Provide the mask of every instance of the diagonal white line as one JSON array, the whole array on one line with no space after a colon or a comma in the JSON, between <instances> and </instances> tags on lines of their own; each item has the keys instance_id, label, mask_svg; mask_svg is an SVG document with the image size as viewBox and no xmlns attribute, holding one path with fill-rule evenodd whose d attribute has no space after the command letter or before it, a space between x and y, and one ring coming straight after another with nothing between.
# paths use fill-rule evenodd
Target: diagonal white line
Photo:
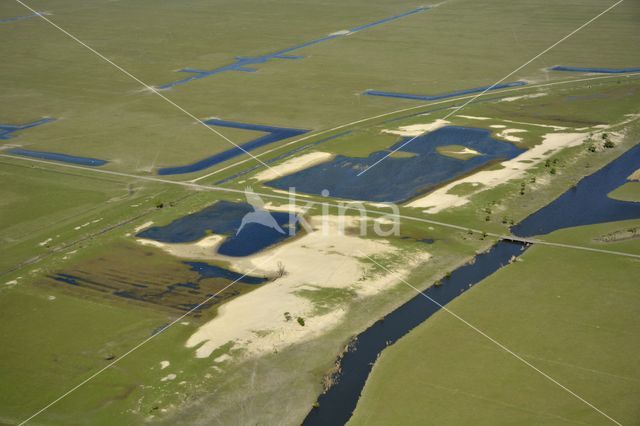
<instances>
[{"instance_id":1,"label":"diagonal white line","mask_svg":"<svg viewBox=\"0 0 640 426\"><path fill-rule=\"evenodd\" d=\"M257 265L250 270L211 296L201 302L190 310L179 317L161 329L161 330L147 338L130 349L122 355L70 389L66 392L18 424L21 426L27 423L75 391L94 379L98 376L147 343L197 310L204 305L251 273L258 269ZM278 250L261 264L266 264L277 256L281 252Z\"/></svg>"},{"instance_id":2,"label":"diagonal white line","mask_svg":"<svg viewBox=\"0 0 640 426\"><path fill-rule=\"evenodd\" d=\"M364 253L360 252L361 256L365 257L378 266L390 273L394 275L403 283L436 305L441 309L449 314L482 336L538 373L559 387L617 425L622 426L622 424L608 415L604 412L558 381L532 364L528 361L483 331L438 302L422 291L421 291L405 280L400 276L379 263L375 260Z\"/></svg>"},{"instance_id":3,"label":"diagonal white line","mask_svg":"<svg viewBox=\"0 0 640 426\"><path fill-rule=\"evenodd\" d=\"M84 42L58 25L42 14L37 12L32 8L20 0L14 0L18 3L34 13L51 25L93 53L97 56L117 69L177 109L229 143L251 157L259 163L275 172L279 176L283 176L264 162L234 142L216 129L208 125L203 121L161 93L155 88L146 83L106 57Z\"/></svg>"},{"instance_id":4,"label":"diagonal white line","mask_svg":"<svg viewBox=\"0 0 640 426\"><path fill-rule=\"evenodd\" d=\"M460 106L455 109L444 117L443 120L445 120L458 112L474 101L481 97L496 86L501 83L525 67L551 50L577 33L595 21L602 16L622 3L625 0L620 0L615 3L559 40L502 78ZM408 140L392 151L356 175L359 177L383 161L396 152L426 133L425 132Z\"/></svg>"}]
</instances>

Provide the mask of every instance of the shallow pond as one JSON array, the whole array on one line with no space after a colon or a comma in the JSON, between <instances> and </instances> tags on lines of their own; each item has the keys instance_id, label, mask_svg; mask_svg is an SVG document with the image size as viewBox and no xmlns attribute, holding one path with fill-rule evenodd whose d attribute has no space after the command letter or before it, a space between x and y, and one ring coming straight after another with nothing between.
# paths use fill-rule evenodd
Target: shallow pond
<instances>
[{"instance_id":1,"label":"shallow pond","mask_svg":"<svg viewBox=\"0 0 640 426\"><path fill-rule=\"evenodd\" d=\"M184 174L199 171L206 169L235 157L242 155L264 146L292 137L298 136L308 132L307 130L268 126L235 122L217 119L210 119L203 122L208 125L212 126L232 128L262 132L267 133L250 141L222 152L213 155L188 165L162 168L158 170L158 175L169 175Z\"/></svg>"},{"instance_id":2,"label":"shallow pond","mask_svg":"<svg viewBox=\"0 0 640 426\"><path fill-rule=\"evenodd\" d=\"M271 212L272 217L285 233L258 223L250 223L245 225L238 234L243 218L255 210L249 204L224 201L220 201L210 206L192 214L177 219L167 225L148 228L135 236L165 243L190 243L195 242L205 237L211 232L227 236L218 249L219 254L237 257L251 255L291 237L288 231L290 223L298 225L295 215L282 212Z\"/></svg>"},{"instance_id":3,"label":"shallow pond","mask_svg":"<svg viewBox=\"0 0 640 426\"><path fill-rule=\"evenodd\" d=\"M443 99L470 94L492 91L506 88L522 86L526 85L528 83L521 81L515 81L517 82L504 83L491 86L486 86L469 89L460 90L436 95L421 95L393 92L389 92L374 90L368 90L363 93L364 95L371 96L385 97L407 99L413 100L430 101Z\"/></svg>"},{"instance_id":4,"label":"shallow pond","mask_svg":"<svg viewBox=\"0 0 640 426\"><path fill-rule=\"evenodd\" d=\"M19 148L15 148L7 151L9 154L48 160L93 167L101 166L107 164L107 161L99 159L70 155L66 154L49 152L28 150Z\"/></svg>"},{"instance_id":5,"label":"shallow pond","mask_svg":"<svg viewBox=\"0 0 640 426\"><path fill-rule=\"evenodd\" d=\"M640 68L623 68L619 69L609 68L589 68L566 66L556 66L551 68L552 71L572 72L593 73L616 74L640 72Z\"/></svg>"},{"instance_id":6,"label":"shallow pond","mask_svg":"<svg viewBox=\"0 0 640 426\"><path fill-rule=\"evenodd\" d=\"M562 228L587 225L611 221L617 221L640 218L640 203L620 201L607 197L609 193L625 183L630 175L640 168L640 145L636 145L612 162L591 175L584 178L574 187L567 191L558 198L542 209L532 214L511 229L513 234L522 237L546 234Z\"/></svg>"},{"instance_id":7,"label":"shallow pond","mask_svg":"<svg viewBox=\"0 0 640 426\"><path fill-rule=\"evenodd\" d=\"M492 139L490 131L483 129L448 126L419 137L397 151L414 155L399 158L389 157L370 169L365 175L358 177L358 173L375 163L411 138L403 138L388 150L375 152L364 158L357 158L340 155L333 160L269 182L267 185L284 190L294 186L297 191L312 194L320 194L325 189L330 191L331 196L348 199L381 202L400 202L479 168L492 161L512 159L524 151L509 142ZM450 145L459 145L478 151L481 155L465 160L452 158L438 153L436 148Z\"/></svg>"}]
</instances>

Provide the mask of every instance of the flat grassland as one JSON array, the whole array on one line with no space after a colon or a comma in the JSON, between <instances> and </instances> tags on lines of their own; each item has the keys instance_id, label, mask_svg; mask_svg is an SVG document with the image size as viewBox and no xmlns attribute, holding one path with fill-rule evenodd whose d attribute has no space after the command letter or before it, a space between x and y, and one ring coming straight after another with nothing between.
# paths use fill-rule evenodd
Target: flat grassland
<instances>
[{"instance_id":1,"label":"flat grassland","mask_svg":"<svg viewBox=\"0 0 640 426\"><path fill-rule=\"evenodd\" d=\"M18 423L117 358L179 316L171 298L160 304L142 303L80 289L50 280L53 274L81 271L100 280L109 277L116 288L126 276L179 283L192 277L181 261L158 249L135 244L136 229L151 221L160 226L221 199L240 201L243 196L196 190L134 178L154 176L157 168L187 164L229 149L230 145L39 18L0 23L1 82L0 124L20 124L51 116L56 121L16 133L0 144L1 151L12 146L109 160L103 169L135 175L117 176L1 156L0 169L0 381L11 384L0 389L0 422ZM255 73L229 71L161 92L196 117L312 130L305 142L285 146L289 140L256 150L266 161L347 129L353 132L310 149L361 157L393 145L399 138L382 130L439 119L461 100L430 103L360 96L367 89L431 95L492 84L605 8L599 0L564 3L549 1L453 0L431 10L298 51L302 60L277 59L258 65ZM373 298L350 300L343 307L349 313L334 331L278 352L247 360L229 346L220 347L209 358L197 359L185 343L202 324L216 316L218 305L250 290L243 288L196 318L186 318L39 416L45 424L64 424L79 418L97 424L138 423L147 420L299 424L322 389L321 380L351 337L414 295L409 289L395 286ZM346 3L248 0L123 1L33 0L28 4L148 84L159 85L184 77L179 68L211 69L233 63L235 56L259 56L414 9L424 3L413 1L354 0ZM464 110L464 115L491 117L487 122L456 116L451 124L489 128L491 124L525 129L518 147L533 148L550 129L525 123L591 129L620 122L638 113L638 76L598 77L545 71L551 65L628 67L640 65L637 3L627 2L510 78L539 86L492 94ZM552 154L556 174L540 163L526 171L527 191L519 196L521 179L470 196L470 204L428 217L493 232L508 232L502 217L518 221L636 143L634 138L619 136L615 148L591 153L583 145ZM493 239L414 222L402 224L402 238L390 238L390 244L405 253L416 251L416 240L433 239L430 261L410 272L408 279L424 288L493 243ZM558 268L597 262L608 275L624 280L623 260L558 250ZM199 183L211 184L259 165L245 155L198 173L170 178L185 181L221 171ZM582 294L573 286L560 295L567 306L592 307L584 294L595 294L598 285ZM267 194L277 194L247 174L229 181L228 188L243 189L248 181ZM256 132L218 127L219 131L239 144L256 138ZM0 5L0 18L28 15L27 9L7 0ZM503 305L517 314L526 309L519 294L505 293ZM551 249L534 247L515 268L521 268ZM574 233L559 233L549 238L595 245ZM501 97L542 93L546 96L502 102ZM637 239L614 243L625 249L636 249ZM547 388L537 387L530 392L545 402ZM422 215L420 210L402 207L403 214ZM448 349L437 352L444 364L450 356ZM583 328L584 345L594 345ZM216 362L232 354L238 361ZM440 370L444 383L451 368ZM99 266L112 262L113 271ZM526 124L505 124L505 119ZM459 188L464 196L471 188Z\"/></svg>"},{"instance_id":2,"label":"flat grassland","mask_svg":"<svg viewBox=\"0 0 640 426\"><path fill-rule=\"evenodd\" d=\"M640 295L637 284L640 267L637 259L547 247L531 247L517 262L503 268L448 305L448 309L482 331L622 424L634 424L640 415L637 402L640 397L640 366L636 353L640 350L638 310ZM425 419L436 424L512 424L571 423L608 424L609 420L447 312L440 311L383 353L373 370L350 424L413 424ZM637 220L561 230L552 235L555 239L616 250L640 253L639 240L594 244L593 239L608 233L639 225Z\"/></svg>"}]
</instances>

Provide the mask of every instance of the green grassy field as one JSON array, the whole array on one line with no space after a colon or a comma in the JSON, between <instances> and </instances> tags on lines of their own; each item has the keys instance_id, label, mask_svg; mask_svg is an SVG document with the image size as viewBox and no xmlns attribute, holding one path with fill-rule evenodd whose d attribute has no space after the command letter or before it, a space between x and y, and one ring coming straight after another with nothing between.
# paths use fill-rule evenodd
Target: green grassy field
<instances>
[{"instance_id":1,"label":"green grassy field","mask_svg":"<svg viewBox=\"0 0 640 426\"><path fill-rule=\"evenodd\" d=\"M634 425L640 415L637 404L639 388L638 341L634 337L639 331L637 276L640 272L640 265L636 259L571 250L537 246L529 249L519 261L502 269L448 305L447 308L621 423ZM383 353L375 366L350 424L416 424L427 421L439 424L558 424L571 423L606 424L610 421L448 313L441 311ZM637 225L638 220L559 231L554 235L563 241L576 239L584 243L606 231ZM607 248L640 253L640 244L636 241L606 244Z\"/></svg>"},{"instance_id":2,"label":"green grassy field","mask_svg":"<svg viewBox=\"0 0 640 426\"><path fill-rule=\"evenodd\" d=\"M609 194L609 197L618 200L625 201L629 201L640 202L640 182L629 182L626 183Z\"/></svg>"},{"instance_id":3,"label":"green grassy field","mask_svg":"<svg viewBox=\"0 0 640 426\"><path fill-rule=\"evenodd\" d=\"M430 11L299 51L307 57L297 61L275 60L259 66L258 73L229 72L203 79L163 93L198 118L214 116L229 120L320 130L416 104L411 101L358 96L368 88L431 94L491 84L604 9L601 2L592 0L570 5L541 0L515 6L510 1L452 1ZM141 92L141 86L42 20L32 19L1 25L3 56L11 59L0 72L6 87L2 97L13 100L2 121L19 123L50 115L59 121L22 133L11 141L27 147L101 158L112 161L108 167L131 172L142 172L153 167L181 165L232 147L153 94ZM98 2L83 5L71 0L29 3L36 10L50 11L54 21L146 83L156 86L185 76L172 71L186 67L210 69L230 63L238 55L250 56L267 53L321 37L333 32L405 12L422 4L417 2L356 1L345 5L283 1L268 3L253 1L242 6L252 13L237 13L236 2L191 0L178 5L168 1ZM633 17L638 13L638 5L626 3L512 77L540 81L570 77L565 73L546 73L540 69L556 64L617 67L636 66L637 57L628 47L640 42ZM18 16L29 12L16 3L4 2L2 16ZM219 129L241 143L247 135L225 129Z\"/></svg>"},{"instance_id":4,"label":"green grassy field","mask_svg":"<svg viewBox=\"0 0 640 426\"><path fill-rule=\"evenodd\" d=\"M134 241L135 228L151 220L161 225L223 199L242 200L242 195L199 190L135 178L153 176L159 167L184 165L233 147L40 18L0 23L0 124L20 124L51 116L57 121L16 133L0 143L0 155L10 146L108 159L103 169L129 174L117 176L6 157L0 158L0 381L9 384L0 392L0 423L16 424L127 352L180 314L172 308L177 299L139 303L53 282L48 275L83 272L87 278L107 281L115 269L118 278L148 276L159 284L193 278L180 262L160 250L141 248ZM451 0L432 10L298 51L303 60L274 60L258 65L256 73L228 72L192 82L161 93L199 119L216 118L271 126L295 127L311 131L303 142L289 139L257 150L266 161L307 143L351 129L352 133L309 149L362 157L387 148L399 139L381 131L443 117L463 100L423 102L360 95L367 89L432 94L490 85L607 7L598 0L563 3L539 0L528 2ZM184 343L203 322L217 313L216 305L198 318L187 318L49 409L37 419L42 424L139 424L147 420L174 424L221 421L226 424L299 423L322 390L322 379L350 338L414 295L411 290L397 285L378 297L352 301L350 293L312 295L319 309L341 305L348 311L345 321L328 334L255 360L219 365L211 360L232 350L220 347L209 359L197 359ZM160 85L186 76L174 71L185 67L211 69L232 63L236 56L259 56L413 9L424 4L416 1L299 2L290 0L32 0L28 4L149 85ZM639 110L639 76L595 77L578 73L550 73L544 69L554 65L631 67L640 65L638 21L640 5L629 1L509 78L526 80L534 87L489 94L460 113L492 118L485 122L454 116L453 125L485 127L508 120L566 126L571 129L619 122ZM554 154L559 172L552 177L542 165L526 176L550 179L542 192L529 185L523 197L517 180L474 196L469 205L428 217L493 232L508 232L502 216L520 220L636 143L634 124L624 128L630 135L614 148L589 154L582 146ZM417 222L402 223L402 237L388 240L406 254L416 250L415 240L429 238L432 259L412 272L409 279L426 287L494 242L477 234ZM580 367L608 372L601 380L577 376L571 368L543 361L588 393L601 387L611 393L598 401L625 420L635 418L626 398L638 397L633 370L626 381L610 375L627 375L615 354L607 353L607 369L574 346L570 348ZM607 304L596 309L588 297L607 286L574 280L561 293L560 306L604 318L610 306L621 302L621 312L627 315L635 295L633 288L606 292ZM560 251L553 259L560 274L586 274L597 265L623 282L635 265L614 258ZM575 409L514 364L514 373L534 396L515 400L527 409L549 402L548 413ZM524 261L502 271L456 304L497 286L510 271L535 274L536 261L555 249L531 248ZM211 184L257 165L244 155L213 168L170 179L191 179L220 171L199 183ZM519 290L531 296L534 303L550 296L554 287L537 294L523 281L515 288L501 284L504 315L523 312ZM601 247L593 238L626 229L603 226L553 234L551 240ZM458 380L495 369L492 348L457 333L456 345L480 351L487 371L456 375ZM589 337L581 325L559 329L552 343ZM533 147L549 129L513 124L526 129L520 147ZM494 403L464 396L486 412L487 423L506 415ZM219 127L218 130L238 144L254 139L258 133ZM0 19L31 13L14 1L0 3ZM447 389L431 388L446 421L445 408L456 406ZM439 349L433 358L444 365L476 366ZM516 326L499 331L516 344L530 343ZM615 332L587 345L603 343L609 349L623 341ZM535 335L535 310L516 323ZM637 238L606 244L621 250L637 250ZM531 354L560 362L552 357L556 347L531 349ZM503 102L501 97L548 93L545 97ZM243 190L251 173L225 184ZM571 418L591 422L591 416L577 407ZM616 331L631 315L607 319ZM509 325L493 317L478 318L491 327ZM412 419L411 405L402 416L378 419ZM532 422L556 419L527 413ZM402 214L422 215L418 209L402 208ZM498 389L490 389L492 397L504 402ZM452 370L438 371L444 384ZM485 221L487 204L494 207L489 221ZM275 195L268 187L256 184L256 189ZM628 197L627 185L614 194ZM363 407L374 405L366 394ZM226 282L209 282L217 290ZM242 287L230 299L250 290Z\"/></svg>"}]
</instances>

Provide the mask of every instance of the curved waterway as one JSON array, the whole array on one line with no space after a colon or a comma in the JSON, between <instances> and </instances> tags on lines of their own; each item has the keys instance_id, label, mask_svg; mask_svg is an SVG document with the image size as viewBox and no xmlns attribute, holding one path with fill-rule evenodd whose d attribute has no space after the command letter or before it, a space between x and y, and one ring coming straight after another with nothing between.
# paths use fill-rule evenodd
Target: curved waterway
<instances>
[{"instance_id":1,"label":"curved waterway","mask_svg":"<svg viewBox=\"0 0 640 426\"><path fill-rule=\"evenodd\" d=\"M419 294L357 336L352 346L343 356L340 362L341 369L335 384L318 398L319 407L310 411L302 424L306 426L321 425L343 425L349 420L356 406L367 379L379 354L388 346L394 343L439 310L439 306ZM520 237L543 234L568 227L636 218L640 218L640 203L616 201L608 198L607 194L627 181L627 177L640 167L640 145L636 145L610 164L584 179L553 202L528 217L511 230ZM500 241L487 252L476 256L475 261L455 270L448 279L443 280L443 286L432 286L423 292L427 296L443 306L508 263L513 256L520 256L527 248L519 243Z\"/></svg>"}]
</instances>

